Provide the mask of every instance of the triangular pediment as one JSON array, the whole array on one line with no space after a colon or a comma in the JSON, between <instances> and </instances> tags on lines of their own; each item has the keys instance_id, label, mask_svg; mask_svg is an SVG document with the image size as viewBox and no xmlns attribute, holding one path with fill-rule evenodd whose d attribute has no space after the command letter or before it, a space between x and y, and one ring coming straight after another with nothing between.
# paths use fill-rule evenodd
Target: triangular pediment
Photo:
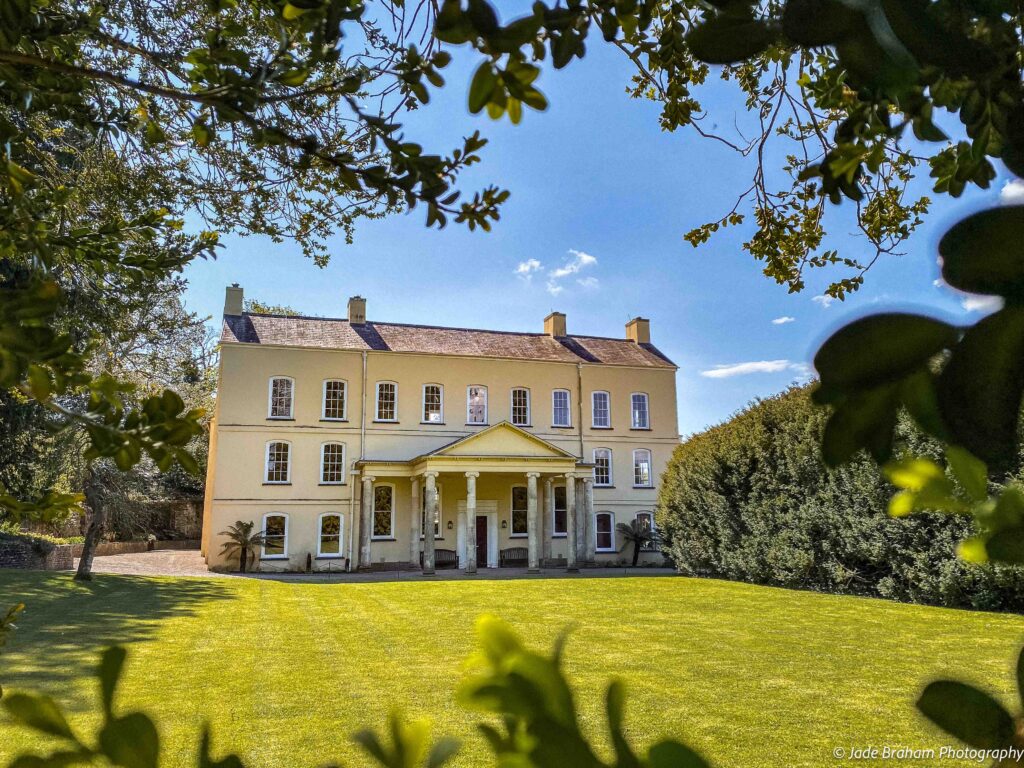
<instances>
[{"instance_id":1,"label":"triangular pediment","mask_svg":"<svg viewBox=\"0 0 1024 768\"><path fill-rule=\"evenodd\" d=\"M502 422L431 452L428 456L459 456L553 458L576 458L574 455L545 440L507 422Z\"/></svg>"}]
</instances>

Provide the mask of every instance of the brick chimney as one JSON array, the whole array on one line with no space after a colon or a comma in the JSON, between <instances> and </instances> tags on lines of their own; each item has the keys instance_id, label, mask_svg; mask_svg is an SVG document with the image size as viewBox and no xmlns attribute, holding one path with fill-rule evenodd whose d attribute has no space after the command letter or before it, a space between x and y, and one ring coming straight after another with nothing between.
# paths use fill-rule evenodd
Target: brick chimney
<instances>
[{"instance_id":1,"label":"brick chimney","mask_svg":"<svg viewBox=\"0 0 1024 768\"><path fill-rule=\"evenodd\" d=\"M567 335L566 330L566 314L559 312L551 312L544 320L544 333L552 337L563 337Z\"/></svg>"},{"instance_id":2,"label":"brick chimney","mask_svg":"<svg viewBox=\"0 0 1024 768\"><path fill-rule=\"evenodd\" d=\"M366 299L357 295L350 298L348 302L348 321L352 324L365 324L366 320Z\"/></svg>"},{"instance_id":3,"label":"brick chimney","mask_svg":"<svg viewBox=\"0 0 1024 768\"><path fill-rule=\"evenodd\" d=\"M227 287L225 292L224 315L240 316L243 312L243 289L238 283L234 283Z\"/></svg>"},{"instance_id":4,"label":"brick chimney","mask_svg":"<svg viewBox=\"0 0 1024 768\"><path fill-rule=\"evenodd\" d=\"M638 344L650 344L650 320L643 318L637 317L630 320L625 326L626 334L626 338Z\"/></svg>"}]
</instances>

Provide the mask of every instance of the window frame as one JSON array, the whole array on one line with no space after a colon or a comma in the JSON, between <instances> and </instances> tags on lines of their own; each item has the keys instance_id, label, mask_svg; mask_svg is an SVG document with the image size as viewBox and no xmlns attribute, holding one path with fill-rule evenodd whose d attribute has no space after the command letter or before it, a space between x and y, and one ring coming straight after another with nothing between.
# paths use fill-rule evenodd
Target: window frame
<instances>
[{"instance_id":1,"label":"window frame","mask_svg":"<svg viewBox=\"0 0 1024 768\"><path fill-rule=\"evenodd\" d=\"M396 540L395 530L396 516L396 508L397 500L395 483L385 482L380 483L374 482L372 487L373 501L371 512L371 541L389 541ZM375 524L378 510L376 506L376 494L377 488L387 487L391 489L390 532L388 535L379 535L375 533Z\"/></svg>"},{"instance_id":2,"label":"window frame","mask_svg":"<svg viewBox=\"0 0 1024 768\"><path fill-rule=\"evenodd\" d=\"M426 425L445 425L444 400L444 385L437 383L424 383L421 387L421 424ZM428 387L437 387L439 391L439 409L438 413L439 417L439 421L431 421L426 418L426 395Z\"/></svg>"},{"instance_id":3,"label":"window frame","mask_svg":"<svg viewBox=\"0 0 1024 768\"><path fill-rule=\"evenodd\" d=\"M655 533L657 532L654 511L642 510L634 513L634 519L639 521L641 517L648 517L650 520L650 530ZM658 552L660 549L657 544L646 545L640 548L642 552Z\"/></svg>"},{"instance_id":4,"label":"window frame","mask_svg":"<svg viewBox=\"0 0 1024 768\"><path fill-rule=\"evenodd\" d=\"M530 387L516 386L510 389L510 405L509 420L512 425L520 427L532 427L532 397ZM526 418L525 422L521 423L515 421L515 393L519 391L526 392Z\"/></svg>"},{"instance_id":5,"label":"window frame","mask_svg":"<svg viewBox=\"0 0 1024 768\"><path fill-rule=\"evenodd\" d=\"M261 534L264 539L264 543L260 546L260 560L287 560L289 557L288 552L290 519L288 513L274 511L265 513L262 517L262 521ZM267 519L271 517L282 517L284 520L284 529L281 554L267 554L265 544Z\"/></svg>"},{"instance_id":6,"label":"window frame","mask_svg":"<svg viewBox=\"0 0 1024 768\"><path fill-rule=\"evenodd\" d=\"M263 485L291 485L291 479L292 460L293 454L291 441L276 438L266 441L264 453L264 462ZM269 467L270 461L271 445L282 444L288 446L288 455L287 462L286 479L282 480L273 480L269 479L270 468Z\"/></svg>"},{"instance_id":7,"label":"window frame","mask_svg":"<svg viewBox=\"0 0 1024 768\"><path fill-rule=\"evenodd\" d=\"M342 559L345 557L344 552L344 515L339 512L329 512L322 513L318 516L317 531L317 553L316 557L319 559ZM323 537L323 520L327 517L337 517L339 521L338 544L338 553L325 553L322 551Z\"/></svg>"},{"instance_id":8,"label":"window frame","mask_svg":"<svg viewBox=\"0 0 1024 768\"><path fill-rule=\"evenodd\" d=\"M591 429L612 429L611 408L611 399L610 392L605 390L595 390L591 392L591 408L592 412ZM607 424L597 424L597 415L596 400L598 395L604 395L606 404Z\"/></svg>"},{"instance_id":9,"label":"window frame","mask_svg":"<svg viewBox=\"0 0 1024 768\"><path fill-rule=\"evenodd\" d=\"M614 487L613 453L613 449L606 447L597 447L593 449L592 455L594 466L593 476L595 488L609 488ZM608 464L608 481L603 483L598 481L597 470L597 463L598 453L602 451L607 452Z\"/></svg>"},{"instance_id":10,"label":"window frame","mask_svg":"<svg viewBox=\"0 0 1024 768\"><path fill-rule=\"evenodd\" d=\"M375 383L375 408L373 421L376 423L398 423L398 399L399 387L397 382L389 380L382 380ZM392 418L380 418L380 398L382 385L390 385L394 387L393 411L394 415Z\"/></svg>"},{"instance_id":11,"label":"window frame","mask_svg":"<svg viewBox=\"0 0 1024 768\"><path fill-rule=\"evenodd\" d=\"M323 380L321 394L321 421L343 422L348 421L348 416L347 409L349 388L347 380L338 378L329 378ZM327 386L332 383L341 383L343 386L343 395L341 401L341 416L327 416Z\"/></svg>"},{"instance_id":12,"label":"window frame","mask_svg":"<svg viewBox=\"0 0 1024 768\"><path fill-rule=\"evenodd\" d=\"M654 488L653 467L653 455L651 449L641 448L633 449L633 488ZM648 483L644 484L637 483L638 454L646 454L648 469Z\"/></svg>"},{"instance_id":13,"label":"window frame","mask_svg":"<svg viewBox=\"0 0 1024 768\"><path fill-rule=\"evenodd\" d=\"M552 390L552 427L563 428L572 428L572 419L571 396L570 390L563 388L557 388ZM555 398L559 393L564 393L566 398L566 423L558 423L556 419L557 407L556 409Z\"/></svg>"},{"instance_id":14,"label":"window frame","mask_svg":"<svg viewBox=\"0 0 1024 768\"><path fill-rule=\"evenodd\" d=\"M595 512L594 520L595 540L595 553L614 553L618 551L616 547L616 541L615 516L613 512L605 510ZM610 546L606 548L601 547L598 543L601 532L598 527L598 521L603 516L608 516L610 524L608 533L610 537Z\"/></svg>"},{"instance_id":15,"label":"window frame","mask_svg":"<svg viewBox=\"0 0 1024 768\"><path fill-rule=\"evenodd\" d=\"M528 513L529 506L528 492L529 494L528 486L524 485L513 484L510 489L509 524L509 539L527 538L529 534L529 524ZM516 533L515 528L515 515L516 511L515 502L515 493L517 488L522 488L525 492L526 506L520 510L523 514L526 522L526 529L521 533Z\"/></svg>"},{"instance_id":16,"label":"window frame","mask_svg":"<svg viewBox=\"0 0 1024 768\"><path fill-rule=\"evenodd\" d=\"M294 378L289 376L281 375L272 375L268 381L268 395L267 420L294 420L296 387ZM290 386L289 406L287 415L274 415L273 410L274 405L273 396L274 383L279 380L284 380L289 382Z\"/></svg>"},{"instance_id":17,"label":"window frame","mask_svg":"<svg viewBox=\"0 0 1024 768\"><path fill-rule=\"evenodd\" d=\"M466 392L466 424L476 426L480 425L487 426L489 417L488 406L488 387L485 385L467 385ZM470 391L475 388L483 391L483 421L471 421L471 396Z\"/></svg>"},{"instance_id":18,"label":"window frame","mask_svg":"<svg viewBox=\"0 0 1024 768\"><path fill-rule=\"evenodd\" d=\"M320 462L319 485L328 485L333 486L342 485L346 485L346 464L345 460L346 454L346 447L345 443L334 440L329 440L321 443L320 456ZM341 469L341 480L331 481L324 479L326 447L330 445L336 445L341 447L341 457L340 461Z\"/></svg>"},{"instance_id":19,"label":"window frame","mask_svg":"<svg viewBox=\"0 0 1024 768\"><path fill-rule=\"evenodd\" d=\"M552 538L567 538L568 516L566 484L552 485L552 494L553 496L552 509L551 534ZM563 489L563 497L566 505L564 511L565 530L559 531L556 526L558 517L557 494L558 489Z\"/></svg>"},{"instance_id":20,"label":"window frame","mask_svg":"<svg viewBox=\"0 0 1024 768\"><path fill-rule=\"evenodd\" d=\"M651 429L650 408L650 399L648 393L644 392L632 392L630 395L630 417L631 429L647 431ZM644 407L644 415L646 423L642 426L638 425L636 421L636 410L634 404L634 398L639 397L643 397Z\"/></svg>"}]
</instances>

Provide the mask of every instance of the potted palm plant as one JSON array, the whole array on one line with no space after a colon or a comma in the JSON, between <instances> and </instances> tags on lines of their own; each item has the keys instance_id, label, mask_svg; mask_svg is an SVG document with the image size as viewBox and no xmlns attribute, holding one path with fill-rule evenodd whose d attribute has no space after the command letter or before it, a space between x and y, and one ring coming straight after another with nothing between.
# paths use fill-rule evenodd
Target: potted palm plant
<instances>
[{"instance_id":1,"label":"potted palm plant","mask_svg":"<svg viewBox=\"0 0 1024 768\"><path fill-rule=\"evenodd\" d=\"M262 531L253 531L256 524L252 521L238 521L218 535L227 536L227 541L222 545L221 555L233 556L237 554L239 558L239 571L243 573L247 572L247 567L255 558L257 548L264 544L264 537Z\"/></svg>"},{"instance_id":2,"label":"potted palm plant","mask_svg":"<svg viewBox=\"0 0 1024 768\"><path fill-rule=\"evenodd\" d=\"M652 548L658 544L659 540L657 533L644 522L635 519L627 523L619 523L616 527L619 536L623 543L623 551L631 544L633 544L632 567L637 567L639 556L642 549Z\"/></svg>"}]
</instances>

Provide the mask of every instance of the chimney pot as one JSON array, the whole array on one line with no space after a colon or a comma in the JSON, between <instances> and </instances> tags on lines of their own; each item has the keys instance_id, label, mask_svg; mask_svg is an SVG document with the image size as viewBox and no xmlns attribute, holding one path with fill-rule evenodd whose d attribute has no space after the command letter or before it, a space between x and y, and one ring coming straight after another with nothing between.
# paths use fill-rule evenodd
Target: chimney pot
<instances>
[{"instance_id":1,"label":"chimney pot","mask_svg":"<svg viewBox=\"0 0 1024 768\"><path fill-rule=\"evenodd\" d=\"M563 337L567 335L566 330L566 314L559 312L551 312L544 320L544 333L552 337Z\"/></svg>"},{"instance_id":2,"label":"chimney pot","mask_svg":"<svg viewBox=\"0 0 1024 768\"><path fill-rule=\"evenodd\" d=\"M365 324L366 320L366 299L357 295L350 298L348 302L348 321L352 324Z\"/></svg>"},{"instance_id":3,"label":"chimney pot","mask_svg":"<svg viewBox=\"0 0 1024 768\"><path fill-rule=\"evenodd\" d=\"M234 283L230 286L226 287L225 296L224 315L240 316L243 312L243 303L244 296L243 289L238 283Z\"/></svg>"},{"instance_id":4,"label":"chimney pot","mask_svg":"<svg viewBox=\"0 0 1024 768\"><path fill-rule=\"evenodd\" d=\"M650 344L650 322L647 318L637 317L630 320L625 326L626 334L626 338L638 344Z\"/></svg>"}]
</instances>

